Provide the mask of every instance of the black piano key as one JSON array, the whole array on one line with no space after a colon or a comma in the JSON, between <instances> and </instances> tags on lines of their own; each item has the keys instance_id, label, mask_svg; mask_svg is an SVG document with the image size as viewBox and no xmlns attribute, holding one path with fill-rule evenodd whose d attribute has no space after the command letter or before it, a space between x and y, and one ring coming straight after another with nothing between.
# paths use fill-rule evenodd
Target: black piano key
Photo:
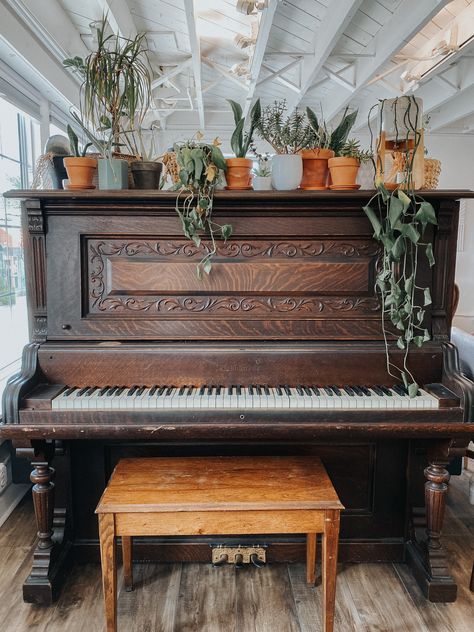
<instances>
[{"instance_id":1,"label":"black piano key","mask_svg":"<svg viewBox=\"0 0 474 632\"><path fill-rule=\"evenodd\" d=\"M98 396L102 396L109 390L110 386L105 386L99 391Z\"/></svg>"},{"instance_id":2,"label":"black piano key","mask_svg":"<svg viewBox=\"0 0 474 632\"><path fill-rule=\"evenodd\" d=\"M392 396L392 392L386 387L382 385L379 385L380 390L387 396Z\"/></svg>"},{"instance_id":3,"label":"black piano key","mask_svg":"<svg viewBox=\"0 0 474 632\"><path fill-rule=\"evenodd\" d=\"M68 387L65 392L65 396L68 396L72 394L76 389L75 385L74 387Z\"/></svg>"},{"instance_id":4,"label":"black piano key","mask_svg":"<svg viewBox=\"0 0 474 632\"><path fill-rule=\"evenodd\" d=\"M318 396L320 395L320 391L318 387L316 386L311 386L311 390L313 391L314 395Z\"/></svg>"},{"instance_id":5,"label":"black piano key","mask_svg":"<svg viewBox=\"0 0 474 632\"><path fill-rule=\"evenodd\" d=\"M310 387L306 386L303 386L304 393L308 396L310 396L312 395Z\"/></svg>"},{"instance_id":6,"label":"black piano key","mask_svg":"<svg viewBox=\"0 0 474 632\"><path fill-rule=\"evenodd\" d=\"M106 396L110 396L114 394L118 387L114 386L115 387L112 387L107 391Z\"/></svg>"},{"instance_id":7,"label":"black piano key","mask_svg":"<svg viewBox=\"0 0 474 632\"><path fill-rule=\"evenodd\" d=\"M326 393L327 395L332 396L333 396L333 392L331 388L329 387L323 387L323 389Z\"/></svg>"},{"instance_id":8,"label":"black piano key","mask_svg":"<svg viewBox=\"0 0 474 632\"><path fill-rule=\"evenodd\" d=\"M219 386L216 386L216 395L220 395L222 390L222 386L221 385L217 385Z\"/></svg>"},{"instance_id":9,"label":"black piano key","mask_svg":"<svg viewBox=\"0 0 474 632\"><path fill-rule=\"evenodd\" d=\"M189 386L187 391L186 396L191 396L194 390L194 386Z\"/></svg>"},{"instance_id":10,"label":"black piano key","mask_svg":"<svg viewBox=\"0 0 474 632\"><path fill-rule=\"evenodd\" d=\"M183 396L185 392L185 391L187 388L187 386L183 386L179 388L178 396Z\"/></svg>"},{"instance_id":11,"label":"black piano key","mask_svg":"<svg viewBox=\"0 0 474 632\"><path fill-rule=\"evenodd\" d=\"M88 391L90 387L89 386L81 388L77 394L78 398L79 397L83 395Z\"/></svg>"},{"instance_id":12,"label":"black piano key","mask_svg":"<svg viewBox=\"0 0 474 632\"><path fill-rule=\"evenodd\" d=\"M336 386L332 385L331 388L333 392L336 396L341 396L341 390Z\"/></svg>"},{"instance_id":13,"label":"black piano key","mask_svg":"<svg viewBox=\"0 0 474 632\"><path fill-rule=\"evenodd\" d=\"M147 387L143 386L139 388L136 394L137 396L141 396L146 389L146 388Z\"/></svg>"},{"instance_id":14,"label":"black piano key","mask_svg":"<svg viewBox=\"0 0 474 632\"><path fill-rule=\"evenodd\" d=\"M249 393L252 397L254 394L254 389L253 385L251 385L248 387Z\"/></svg>"},{"instance_id":15,"label":"black piano key","mask_svg":"<svg viewBox=\"0 0 474 632\"><path fill-rule=\"evenodd\" d=\"M383 390L379 387L377 386L373 386L372 389L377 395L381 396L385 395L384 394Z\"/></svg>"},{"instance_id":16,"label":"black piano key","mask_svg":"<svg viewBox=\"0 0 474 632\"><path fill-rule=\"evenodd\" d=\"M255 388L258 396L262 396L263 395L261 386L257 384Z\"/></svg>"},{"instance_id":17,"label":"black piano key","mask_svg":"<svg viewBox=\"0 0 474 632\"><path fill-rule=\"evenodd\" d=\"M155 385L150 389L149 396L153 396L158 389L158 387L159 386Z\"/></svg>"},{"instance_id":18,"label":"black piano key","mask_svg":"<svg viewBox=\"0 0 474 632\"><path fill-rule=\"evenodd\" d=\"M233 394L234 386L232 385L227 388L227 392L228 396L231 396Z\"/></svg>"},{"instance_id":19,"label":"black piano key","mask_svg":"<svg viewBox=\"0 0 474 632\"><path fill-rule=\"evenodd\" d=\"M123 386L119 388L118 389L115 393L116 396L120 396L126 389L126 388L127 387Z\"/></svg>"},{"instance_id":20,"label":"black piano key","mask_svg":"<svg viewBox=\"0 0 474 632\"><path fill-rule=\"evenodd\" d=\"M359 386L352 385L351 387L355 393L355 394L359 396L363 396L364 394L362 390Z\"/></svg>"},{"instance_id":21,"label":"black piano key","mask_svg":"<svg viewBox=\"0 0 474 632\"><path fill-rule=\"evenodd\" d=\"M301 385L297 385L296 388L298 395L302 396L304 395L303 388L302 389Z\"/></svg>"},{"instance_id":22,"label":"black piano key","mask_svg":"<svg viewBox=\"0 0 474 632\"><path fill-rule=\"evenodd\" d=\"M202 386L201 386L199 391L199 395L202 396L205 394L205 391L207 387L204 385Z\"/></svg>"},{"instance_id":23,"label":"black piano key","mask_svg":"<svg viewBox=\"0 0 474 632\"><path fill-rule=\"evenodd\" d=\"M277 395L279 396L283 396L283 391L281 386L277 386L276 389Z\"/></svg>"},{"instance_id":24,"label":"black piano key","mask_svg":"<svg viewBox=\"0 0 474 632\"><path fill-rule=\"evenodd\" d=\"M127 396L132 396L138 390L138 386L132 386L129 390L127 394Z\"/></svg>"},{"instance_id":25,"label":"black piano key","mask_svg":"<svg viewBox=\"0 0 474 632\"><path fill-rule=\"evenodd\" d=\"M242 394L242 389L241 385L237 385L236 388L238 397L239 396Z\"/></svg>"},{"instance_id":26,"label":"black piano key","mask_svg":"<svg viewBox=\"0 0 474 632\"><path fill-rule=\"evenodd\" d=\"M354 397L355 393L353 389L349 386L344 386L344 391L350 396Z\"/></svg>"},{"instance_id":27,"label":"black piano key","mask_svg":"<svg viewBox=\"0 0 474 632\"><path fill-rule=\"evenodd\" d=\"M406 396L406 390L400 385L395 385L391 388L399 395L402 396Z\"/></svg>"},{"instance_id":28,"label":"black piano key","mask_svg":"<svg viewBox=\"0 0 474 632\"><path fill-rule=\"evenodd\" d=\"M159 397L163 396L164 392L165 392L167 387L165 386L161 386L160 388L159 386L158 395Z\"/></svg>"},{"instance_id":29,"label":"black piano key","mask_svg":"<svg viewBox=\"0 0 474 632\"><path fill-rule=\"evenodd\" d=\"M96 387L90 387L86 392L84 395L86 396L84 397L88 397L98 388Z\"/></svg>"},{"instance_id":30,"label":"black piano key","mask_svg":"<svg viewBox=\"0 0 474 632\"><path fill-rule=\"evenodd\" d=\"M207 394L209 395L213 395L215 387L214 385L210 385L209 387L208 385L208 389Z\"/></svg>"},{"instance_id":31,"label":"black piano key","mask_svg":"<svg viewBox=\"0 0 474 632\"><path fill-rule=\"evenodd\" d=\"M369 396L371 396L371 392L370 391L367 387L363 386L359 386L360 390L362 391L364 395Z\"/></svg>"},{"instance_id":32,"label":"black piano key","mask_svg":"<svg viewBox=\"0 0 474 632\"><path fill-rule=\"evenodd\" d=\"M175 387L173 386L169 386L166 391L165 396L170 396L175 389Z\"/></svg>"},{"instance_id":33,"label":"black piano key","mask_svg":"<svg viewBox=\"0 0 474 632\"><path fill-rule=\"evenodd\" d=\"M284 385L283 387L287 396L291 396L291 390L289 386L290 385Z\"/></svg>"},{"instance_id":34,"label":"black piano key","mask_svg":"<svg viewBox=\"0 0 474 632\"><path fill-rule=\"evenodd\" d=\"M264 389L265 393L267 396L270 395L270 390L268 386L269 385L264 385Z\"/></svg>"}]
</instances>

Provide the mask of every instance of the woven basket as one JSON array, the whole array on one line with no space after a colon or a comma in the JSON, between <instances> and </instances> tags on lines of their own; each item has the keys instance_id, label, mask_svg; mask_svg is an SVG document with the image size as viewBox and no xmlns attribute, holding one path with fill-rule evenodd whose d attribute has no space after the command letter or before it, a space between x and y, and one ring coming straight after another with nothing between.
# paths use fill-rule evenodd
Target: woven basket
<instances>
[{"instance_id":1,"label":"woven basket","mask_svg":"<svg viewBox=\"0 0 474 632\"><path fill-rule=\"evenodd\" d=\"M440 174L441 172L441 164L440 160L432 158L425 158L424 163L424 189L432 190L437 188Z\"/></svg>"}]
</instances>

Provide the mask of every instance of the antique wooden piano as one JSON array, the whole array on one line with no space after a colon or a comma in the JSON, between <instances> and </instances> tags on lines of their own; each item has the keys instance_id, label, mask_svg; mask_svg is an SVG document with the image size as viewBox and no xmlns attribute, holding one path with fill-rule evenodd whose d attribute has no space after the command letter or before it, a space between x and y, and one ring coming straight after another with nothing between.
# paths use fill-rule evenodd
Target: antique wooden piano
<instances>
[{"instance_id":1,"label":"antique wooden piano","mask_svg":"<svg viewBox=\"0 0 474 632\"><path fill-rule=\"evenodd\" d=\"M430 234L437 264L431 269L421 260L423 283L430 286L433 302L425 317L433 339L412 353L412 368L423 389L420 396L411 400L386 372L379 302L374 290L374 277L380 252L362 208L371 192L223 192L215 195L216 220L235 226L231 240L219 243L211 275L199 281L194 271L202 253L184 238L174 210L176 194L163 192L105 192L21 191L8 194L22 199L31 342L25 347L21 371L10 379L4 395L1 439L11 439L19 455L31 458L38 537L31 573L24 586L24 600L48 605L55 598L69 561L97 556L97 528L93 510L116 462L125 455L314 454L321 457L346 508L342 520L341 559L346 560L407 560L428 599L453 602L457 595L440 540L449 475L446 468L453 456L462 454L472 435L474 386L460 373L456 349L449 341L456 249L459 198L472 197L468 191L439 191L425 193L437 211L438 225ZM139 559L210 560L210 545L224 542L211 539L142 540L135 549ZM275 534L264 540L270 561L292 561L304 558L303 538L285 539Z\"/></svg>"}]
</instances>

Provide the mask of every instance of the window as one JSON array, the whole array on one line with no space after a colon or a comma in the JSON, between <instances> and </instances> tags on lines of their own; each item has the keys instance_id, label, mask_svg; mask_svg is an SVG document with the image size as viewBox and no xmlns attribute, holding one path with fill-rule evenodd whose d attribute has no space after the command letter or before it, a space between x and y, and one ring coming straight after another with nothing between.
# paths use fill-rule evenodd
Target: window
<instances>
[{"instance_id":1,"label":"window","mask_svg":"<svg viewBox=\"0 0 474 632\"><path fill-rule=\"evenodd\" d=\"M20 203L16 200L8 200L4 198L0 208L0 395L3 390L6 379L19 368L22 347L28 342L27 313L23 250L20 215ZM34 165L40 152L40 123L4 99L0 98L0 193L16 188L28 188L32 180Z\"/></svg>"}]
</instances>

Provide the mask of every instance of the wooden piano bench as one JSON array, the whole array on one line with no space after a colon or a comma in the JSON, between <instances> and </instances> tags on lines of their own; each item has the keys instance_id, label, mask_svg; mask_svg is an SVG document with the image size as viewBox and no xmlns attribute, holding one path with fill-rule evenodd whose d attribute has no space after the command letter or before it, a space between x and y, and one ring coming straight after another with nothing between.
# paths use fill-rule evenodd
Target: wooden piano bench
<instances>
[{"instance_id":1,"label":"wooden piano bench","mask_svg":"<svg viewBox=\"0 0 474 632\"><path fill-rule=\"evenodd\" d=\"M125 459L119 462L98 505L101 558L107 632L115 632L117 628L117 578L115 538L121 535L123 551L125 588L132 589L132 537L159 535L210 535L307 533L307 582L315 583L316 535L322 533L322 567L324 632L332 632L334 623L336 576L340 512L343 507L320 460L314 457L167 457Z\"/></svg>"}]
</instances>

